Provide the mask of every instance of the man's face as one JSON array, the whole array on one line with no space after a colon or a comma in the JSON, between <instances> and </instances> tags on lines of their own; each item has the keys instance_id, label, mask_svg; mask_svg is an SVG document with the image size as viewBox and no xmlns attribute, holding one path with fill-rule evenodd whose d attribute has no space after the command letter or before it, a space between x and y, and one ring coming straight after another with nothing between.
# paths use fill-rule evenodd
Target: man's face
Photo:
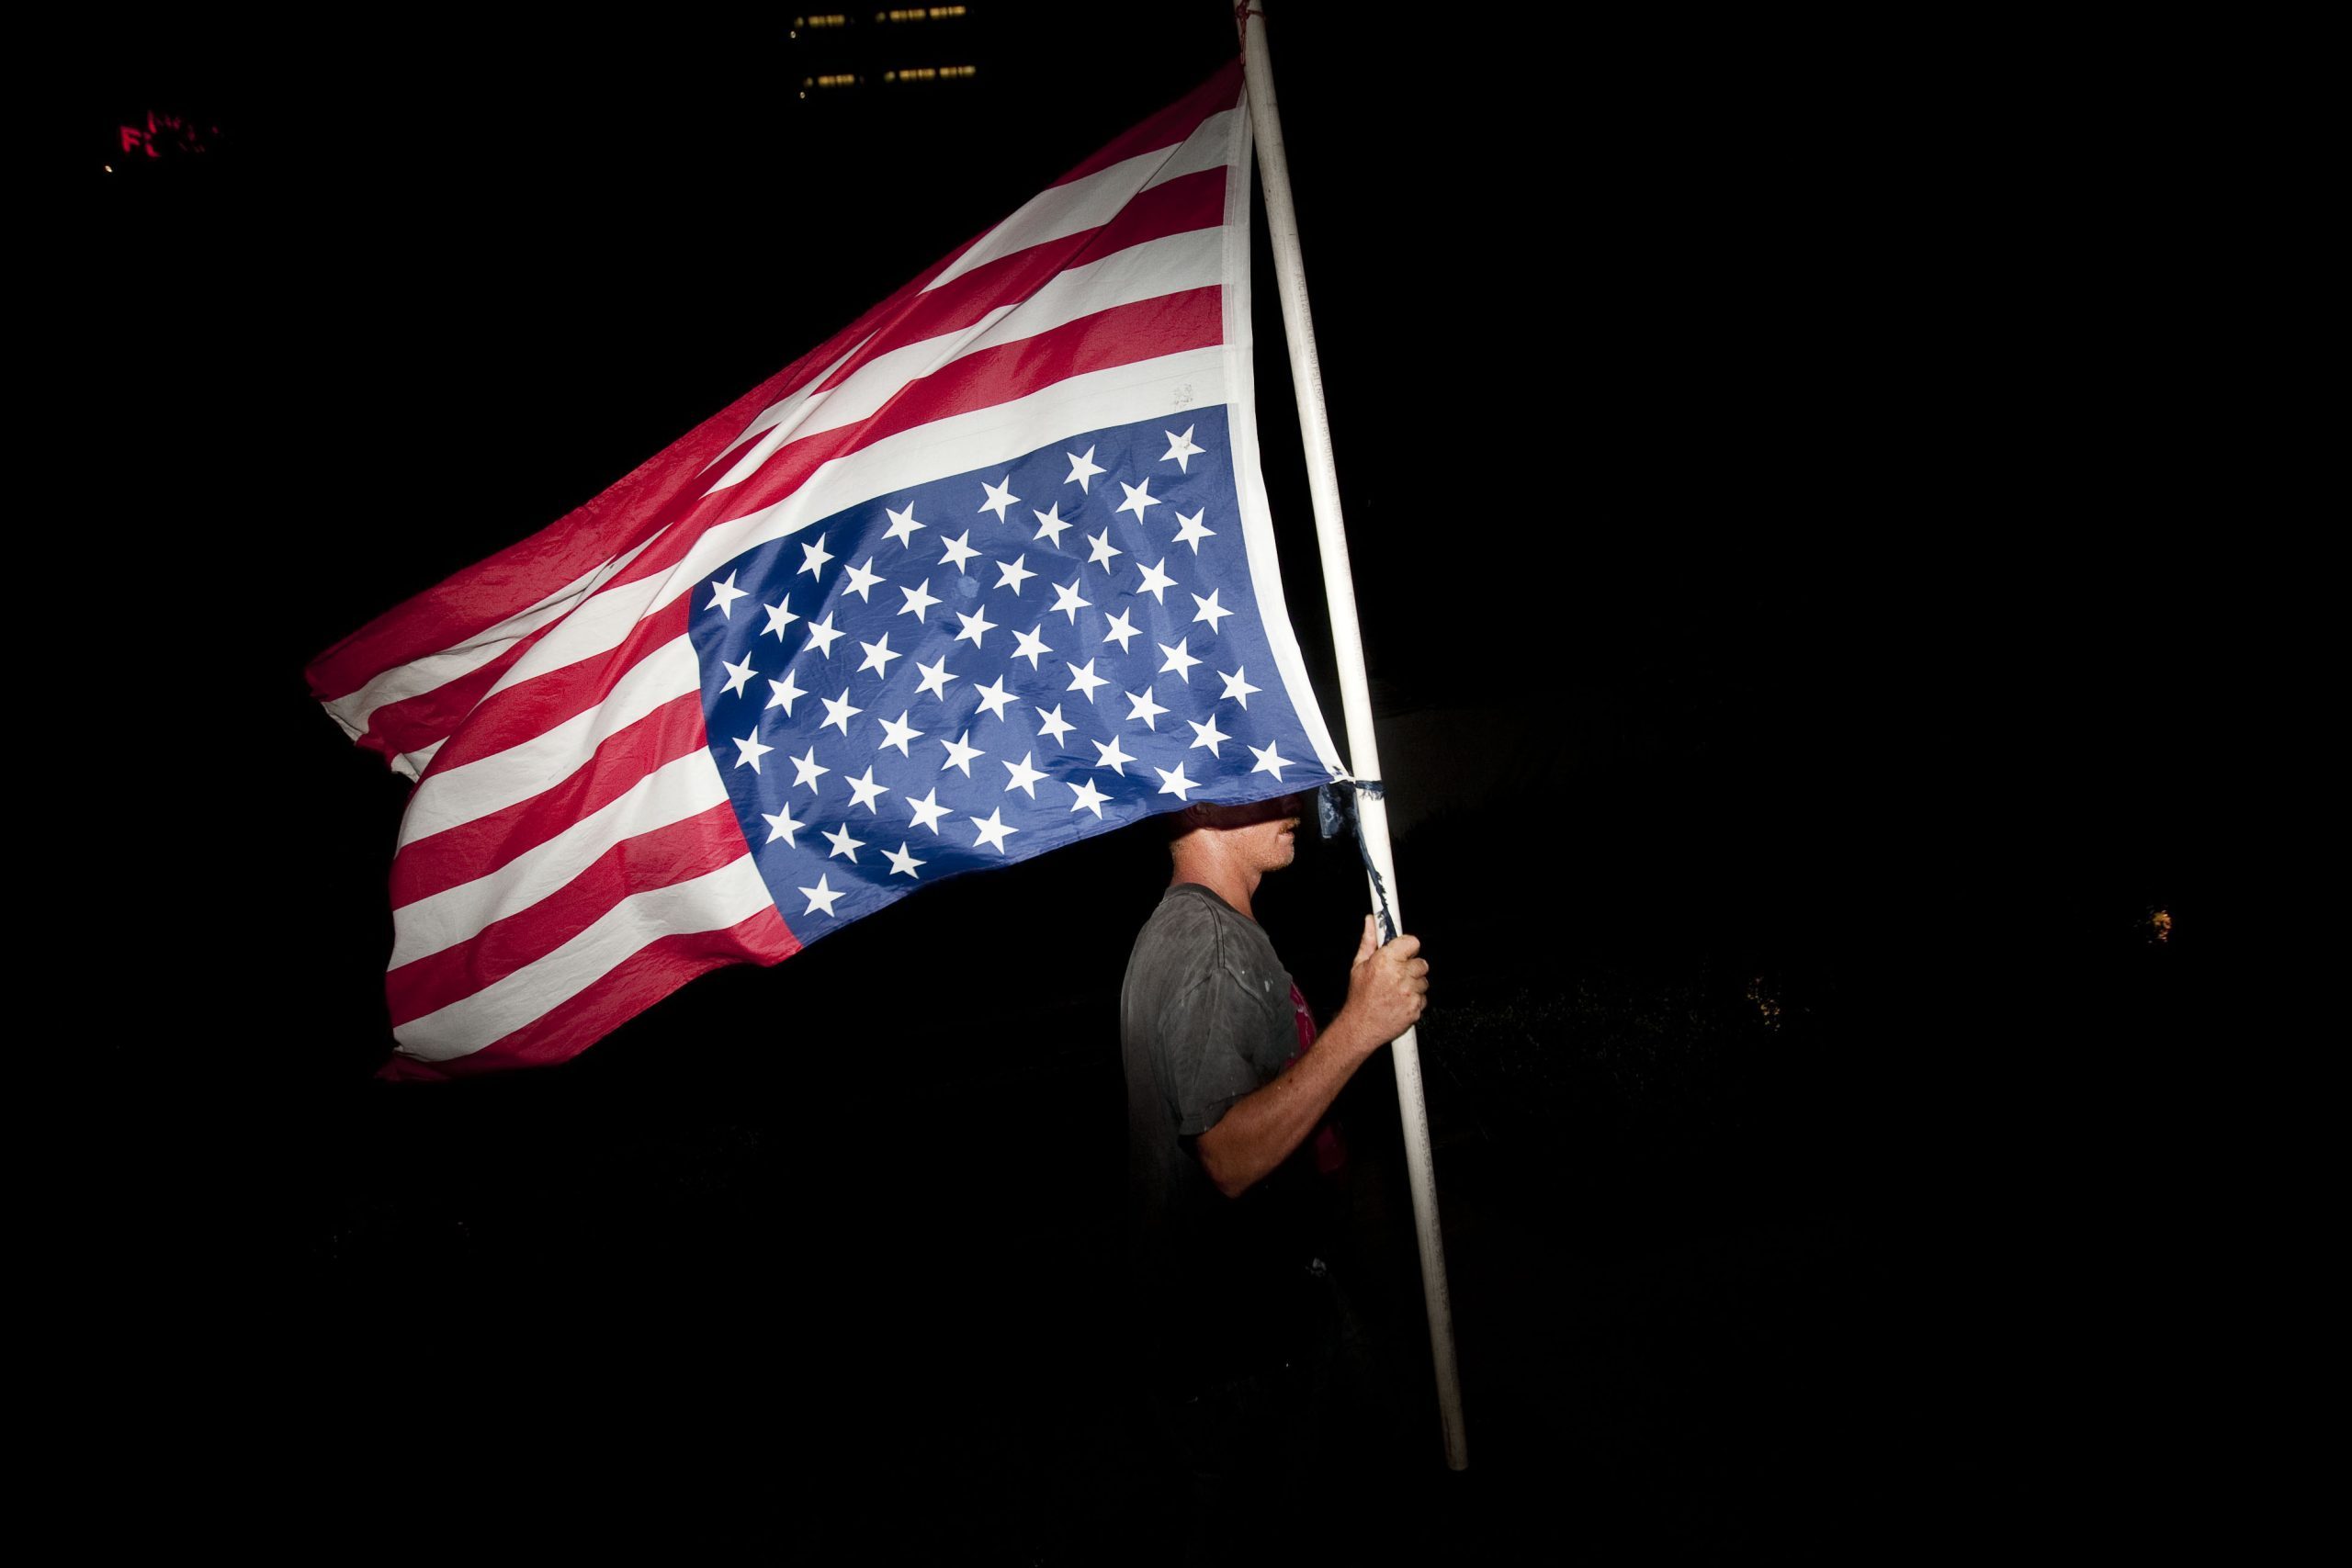
<instances>
[{"instance_id":1,"label":"man's face","mask_svg":"<svg viewBox=\"0 0 2352 1568\"><path fill-rule=\"evenodd\" d=\"M1212 806L1204 808L1204 826L1216 831L1236 849L1246 866L1261 873L1288 866L1296 857L1295 831L1301 819L1304 796L1294 795L1240 807Z\"/></svg>"}]
</instances>

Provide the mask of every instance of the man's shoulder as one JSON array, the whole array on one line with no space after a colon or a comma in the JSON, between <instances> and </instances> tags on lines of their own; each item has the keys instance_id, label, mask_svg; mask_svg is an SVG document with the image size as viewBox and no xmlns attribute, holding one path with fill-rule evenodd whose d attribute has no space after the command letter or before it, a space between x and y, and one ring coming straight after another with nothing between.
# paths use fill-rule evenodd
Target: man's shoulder
<instances>
[{"instance_id":1,"label":"man's shoulder","mask_svg":"<svg viewBox=\"0 0 2352 1568\"><path fill-rule=\"evenodd\" d=\"M1191 883L1171 886L1139 932L1128 963L1130 982L1148 975L1154 978L1196 982L1221 972L1233 977L1253 977L1281 969L1280 962L1262 929L1207 888Z\"/></svg>"},{"instance_id":2,"label":"man's shoulder","mask_svg":"<svg viewBox=\"0 0 2352 1568\"><path fill-rule=\"evenodd\" d=\"M1272 948L1261 928L1211 890L1196 884L1182 883L1170 886L1138 933L1136 949L1139 953L1151 946L1236 946L1245 951L1257 947Z\"/></svg>"}]
</instances>

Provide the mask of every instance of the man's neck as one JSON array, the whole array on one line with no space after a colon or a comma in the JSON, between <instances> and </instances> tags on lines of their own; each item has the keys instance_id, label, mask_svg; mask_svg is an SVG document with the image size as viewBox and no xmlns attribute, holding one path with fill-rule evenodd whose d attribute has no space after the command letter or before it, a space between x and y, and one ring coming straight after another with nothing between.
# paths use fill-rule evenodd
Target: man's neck
<instances>
[{"instance_id":1,"label":"man's neck","mask_svg":"<svg viewBox=\"0 0 2352 1568\"><path fill-rule=\"evenodd\" d=\"M1249 873L1209 857L1181 857L1176 863L1171 886L1188 883L1198 885L1215 893L1238 912L1254 920L1251 899L1261 879L1261 874Z\"/></svg>"}]
</instances>

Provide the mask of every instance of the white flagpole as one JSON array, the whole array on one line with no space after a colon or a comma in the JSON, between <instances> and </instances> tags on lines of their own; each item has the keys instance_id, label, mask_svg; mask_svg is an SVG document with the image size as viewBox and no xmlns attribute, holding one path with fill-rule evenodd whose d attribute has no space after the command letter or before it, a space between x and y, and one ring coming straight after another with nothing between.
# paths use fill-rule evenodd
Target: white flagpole
<instances>
[{"instance_id":1,"label":"white flagpole","mask_svg":"<svg viewBox=\"0 0 2352 1568\"><path fill-rule=\"evenodd\" d=\"M1381 779L1368 685L1331 443L1307 299L1306 278L1266 41L1262 9L1253 0L1246 6L1243 37L1246 82L1299 414L1335 646L1350 758L1360 779ZM1416 1030L1408 1030L1392 1046L1441 1416L1449 1468L1466 1468L1466 1443ZM1393 919L1402 923L1384 799L1379 793L1358 792L1356 798L1363 839Z\"/></svg>"}]
</instances>

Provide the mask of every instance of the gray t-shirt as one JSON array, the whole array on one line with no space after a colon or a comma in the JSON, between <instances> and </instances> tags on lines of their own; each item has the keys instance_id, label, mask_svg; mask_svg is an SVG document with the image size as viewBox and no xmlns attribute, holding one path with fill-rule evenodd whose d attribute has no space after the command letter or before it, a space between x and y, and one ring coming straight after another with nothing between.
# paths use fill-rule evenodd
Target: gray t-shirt
<instances>
[{"instance_id":1,"label":"gray t-shirt","mask_svg":"<svg viewBox=\"0 0 2352 1568\"><path fill-rule=\"evenodd\" d=\"M1314 1252L1311 1156L1297 1156L1238 1199L1221 1195L1198 1165L1193 1140L1218 1122L1234 1103L1278 1076L1300 1050L1292 982L1262 929L1203 886L1181 883L1170 888L1136 938L1123 985L1121 1018L1128 1105L1131 1262L1148 1332L1163 1364L1193 1371L1238 1364L1279 1349L1295 1311L1291 1303Z\"/></svg>"}]
</instances>

